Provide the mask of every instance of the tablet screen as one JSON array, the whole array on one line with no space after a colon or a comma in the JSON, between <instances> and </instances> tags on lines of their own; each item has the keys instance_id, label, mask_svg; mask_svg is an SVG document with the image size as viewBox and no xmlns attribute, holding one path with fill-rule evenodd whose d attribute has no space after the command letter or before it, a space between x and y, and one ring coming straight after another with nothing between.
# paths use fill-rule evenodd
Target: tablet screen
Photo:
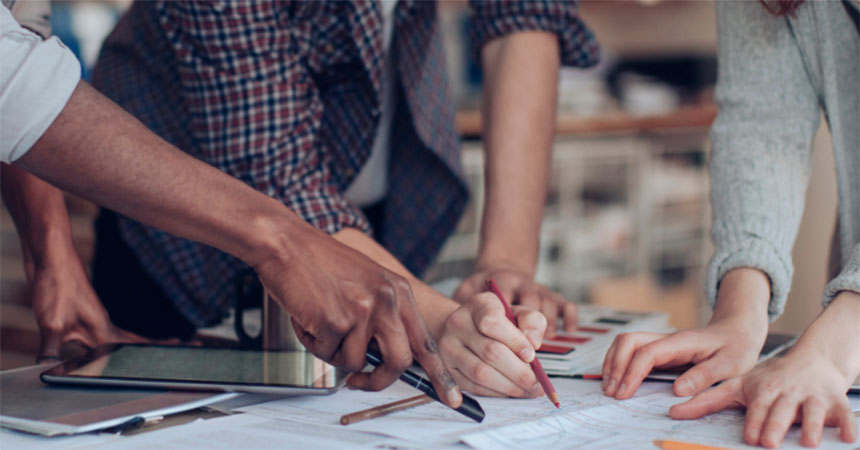
<instances>
[{"instance_id":1,"label":"tablet screen","mask_svg":"<svg viewBox=\"0 0 860 450\"><path fill-rule=\"evenodd\" d=\"M220 385L247 385L297 387L329 389L338 387L345 374L316 358L308 352L252 350L217 348L122 344L115 344L97 348L84 357L67 362L45 373L45 381L56 381L52 377L95 379L178 382Z\"/></svg>"}]
</instances>

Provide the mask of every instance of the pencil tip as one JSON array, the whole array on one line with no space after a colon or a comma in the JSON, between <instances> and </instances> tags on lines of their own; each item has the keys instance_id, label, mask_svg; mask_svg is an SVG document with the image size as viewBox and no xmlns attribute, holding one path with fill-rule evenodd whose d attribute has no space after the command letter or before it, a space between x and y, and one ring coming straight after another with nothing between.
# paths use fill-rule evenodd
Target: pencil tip
<instances>
[{"instance_id":1,"label":"pencil tip","mask_svg":"<svg viewBox=\"0 0 860 450\"><path fill-rule=\"evenodd\" d=\"M550 400L556 407L556 408L560 408L560 404L559 400L558 395L556 392L552 392L548 394L548 396Z\"/></svg>"}]
</instances>

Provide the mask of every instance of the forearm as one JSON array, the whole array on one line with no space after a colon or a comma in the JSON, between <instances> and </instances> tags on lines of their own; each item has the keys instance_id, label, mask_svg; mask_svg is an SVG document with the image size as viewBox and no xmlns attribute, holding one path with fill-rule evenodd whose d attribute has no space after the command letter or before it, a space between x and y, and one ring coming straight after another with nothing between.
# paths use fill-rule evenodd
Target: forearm
<instances>
[{"instance_id":1,"label":"forearm","mask_svg":"<svg viewBox=\"0 0 860 450\"><path fill-rule=\"evenodd\" d=\"M333 237L340 242L364 254L377 263L389 270L405 278L409 283L419 310L426 324L434 337L439 337L445 321L449 314L458 308L459 304L441 294L415 277L392 255L384 248L367 235L358 230L351 228L346 228L334 234Z\"/></svg>"},{"instance_id":2,"label":"forearm","mask_svg":"<svg viewBox=\"0 0 860 450\"><path fill-rule=\"evenodd\" d=\"M860 293L851 291L842 291L801 335L790 353L805 353L822 356L828 359L844 377L849 384L860 375L860 317Z\"/></svg>"},{"instance_id":3,"label":"forearm","mask_svg":"<svg viewBox=\"0 0 860 450\"><path fill-rule=\"evenodd\" d=\"M34 265L39 268L47 264L52 255L73 249L71 237L71 227L62 192L49 184L18 168L2 163L2 197L13 219L21 240L25 265Z\"/></svg>"},{"instance_id":4,"label":"forearm","mask_svg":"<svg viewBox=\"0 0 860 450\"><path fill-rule=\"evenodd\" d=\"M486 198L483 215L478 266L489 264L501 264L532 274L537 260L540 225L543 214L554 131L559 63L558 43L555 34L540 32L520 32L492 41L485 46L482 52L482 64L486 75L482 111L485 126L483 136L486 158L485 176Z\"/></svg>"},{"instance_id":5,"label":"forearm","mask_svg":"<svg viewBox=\"0 0 860 450\"><path fill-rule=\"evenodd\" d=\"M250 187L178 150L157 136L130 115L82 81L60 115L40 139L16 164L61 188L133 218L177 235L216 247L254 265L269 257L275 250L289 247L290 238L296 238L295 234L312 228L277 201L257 192Z\"/></svg>"}]
</instances>

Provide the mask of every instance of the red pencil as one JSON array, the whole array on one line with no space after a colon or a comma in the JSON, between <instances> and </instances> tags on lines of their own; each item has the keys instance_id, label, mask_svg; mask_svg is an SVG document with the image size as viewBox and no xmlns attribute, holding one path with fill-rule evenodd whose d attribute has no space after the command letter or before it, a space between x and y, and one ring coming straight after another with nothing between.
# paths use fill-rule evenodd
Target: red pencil
<instances>
[{"instance_id":1,"label":"red pencil","mask_svg":"<svg viewBox=\"0 0 860 450\"><path fill-rule=\"evenodd\" d=\"M536 355L530 365L539 383L550 400L557 408L560 408L559 398L557 393L549 378L538 360ZM493 279L490 278L485 281L488 289L499 298L505 309L506 316L514 325L518 325L517 320L502 293Z\"/></svg>"}]
</instances>

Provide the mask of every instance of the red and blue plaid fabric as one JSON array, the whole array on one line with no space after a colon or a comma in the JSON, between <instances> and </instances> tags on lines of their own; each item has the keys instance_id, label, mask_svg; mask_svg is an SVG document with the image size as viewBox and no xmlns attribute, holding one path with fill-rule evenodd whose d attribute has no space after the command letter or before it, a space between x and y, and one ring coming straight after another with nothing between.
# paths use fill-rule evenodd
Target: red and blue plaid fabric
<instances>
[{"instance_id":1,"label":"red and blue plaid fabric","mask_svg":"<svg viewBox=\"0 0 860 450\"><path fill-rule=\"evenodd\" d=\"M172 144L279 200L316 227L331 234L347 226L372 231L361 211L346 201L342 195L368 158L380 114L380 86L384 60L381 11L377 1L330 2L266 0L244 1L137 1L106 41L94 72L94 85ZM454 227L468 198L461 171L459 149L435 2L399 0L394 13L394 34L390 49L396 65L396 109L392 129L388 192L381 217L372 230L375 238L411 270L420 274L431 262ZM234 278L247 267L229 255L124 218L119 221L123 236L149 274L190 321L200 327L221 321L235 298ZM598 59L598 46L578 16L575 3L563 1L480 1L474 3L473 38L478 48L492 38L522 30L546 30L559 35L564 64L582 67L593 65Z\"/></svg>"}]
</instances>

